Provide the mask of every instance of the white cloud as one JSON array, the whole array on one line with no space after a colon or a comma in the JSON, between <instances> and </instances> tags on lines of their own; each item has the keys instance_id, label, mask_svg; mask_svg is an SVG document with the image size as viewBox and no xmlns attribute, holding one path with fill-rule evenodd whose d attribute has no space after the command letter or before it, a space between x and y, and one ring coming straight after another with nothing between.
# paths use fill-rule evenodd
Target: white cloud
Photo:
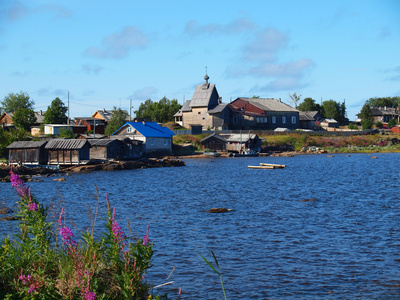
<instances>
[{"instance_id":1,"label":"white cloud","mask_svg":"<svg viewBox=\"0 0 400 300\"><path fill-rule=\"evenodd\" d=\"M86 64L84 64L83 66L82 64L82 69L85 73L90 74L96 74L96 75L100 73L103 69L104 68L98 65Z\"/></svg>"},{"instance_id":2,"label":"white cloud","mask_svg":"<svg viewBox=\"0 0 400 300\"><path fill-rule=\"evenodd\" d=\"M134 91L132 95L128 98L132 98L134 100L145 100L150 99L159 91L154 87L144 87L144 88Z\"/></svg>"},{"instance_id":3,"label":"white cloud","mask_svg":"<svg viewBox=\"0 0 400 300\"><path fill-rule=\"evenodd\" d=\"M289 90L293 90L304 87L306 86L300 82L299 78L293 77L284 77L282 78L278 78L264 85L259 86L259 85L256 86L251 89L251 91L258 92L258 91L269 92L282 91Z\"/></svg>"},{"instance_id":4,"label":"white cloud","mask_svg":"<svg viewBox=\"0 0 400 300\"><path fill-rule=\"evenodd\" d=\"M275 60L277 55L279 51L283 49L287 46L288 38L284 33L276 29L272 28L267 28L260 32L254 37L253 41L244 47L244 59L254 61L271 61Z\"/></svg>"},{"instance_id":5,"label":"white cloud","mask_svg":"<svg viewBox=\"0 0 400 300\"><path fill-rule=\"evenodd\" d=\"M259 64L258 66L254 67L248 69L248 74L253 76L274 77L284 77L288 76L302 77L305 71L314 65L313 61L309 59L300 59L294 62L284 63L271 63Z\"/></svg>"},{"instance_id":6,"label":"white cloud","mask_svg":"<svg viewBox=\"0 0 400 300\"><path fill-rule=\"evenodd\" d=\"M304 86L301 80L305 75L307 71L311 69L315 64L311 59L305 58L300 58L294 61L282 62L278 61L283 50L286 50L289 42L288 36L280 30L273 28L264 28L266 29L254 34L252 41L242 48L242 54L241 63L233 66L228 66L226 72L229 77L234 77L239 78L249 76L255 77L257 81L270 80L268 84L258 84L251 90L256 91L276 91L281 90L296 89Z\"/></svg>"},{"instance_id":7,"label":"white cloud","mask_svg":"<svg viewBox=\"0 0 400 300\"><path fill-rule=\"evenodd\" d=\"M147 36L143 33L135 26L130 26L123 28L122 32L117 32L109 35L102 39L102 47L92 47L86 50L85 53L90 56L100 58L111 58L118 59L127 57L132 49L142 49L146 47L147 43Z\"/></svg>"},{"instance_id":8,"label":"white cloud","mask_svg":"<svg viewBox=\"0 0 400 300\"><path fill-rule=\"evenodd\" d=\"M186 25L184 31L187 34L193 36L199 36L204 34L208 35L219 34L236 34L252 30L255 26L254 23L244 18L236 19L228 24L224 25L213 23L206 25L199 25L197 21L189 21Z\"/></svg>"},{"instance_id":9,"label":"white cloud","mask_svg":"<svg viewBox=\"0 0 400 300\"><path fill-rule=\"evenodd\" d=\"M5 14L7 18L10 22L13 22L23 18L25 18L33 14L38 14L50 12L55 14L55 18L71 17L72 13L71 11L60 5L52 4L48 4L42 5L32 8L25 5L19 1L15 1L9 8L5 10Z\"/></svg>"}]
</instances>

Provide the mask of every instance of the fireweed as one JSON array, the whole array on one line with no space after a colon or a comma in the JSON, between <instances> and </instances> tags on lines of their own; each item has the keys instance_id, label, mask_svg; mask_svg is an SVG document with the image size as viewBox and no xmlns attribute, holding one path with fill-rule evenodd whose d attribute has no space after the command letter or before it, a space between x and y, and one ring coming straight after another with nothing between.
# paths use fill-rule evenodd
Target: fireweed
<instances>
[{"instance_id":1,"label":"fireweed","mask_svg":"<svg viewBox=\"0 0 400 300\"><path fill-rule=\"evenodd\" d=\"M151 295L151 287L146 283L145 278L146 271L151 267L151 261L153 253L153 246L149 239L149 227L143 239L127 237L115 217L115 209L111 211L109 199L106 194L107 207L106 230L98 240L94 238L93 232L82 233L78 243L71 229L63 224L64 209L62 208L58 222L58 232L60 239L53 233L54 227L52 223L46 221L47 213L47 208L37 201L20 177L10 169L11 186L16 190L19 197L18 206L18 215L20 232L12 237L6 237L0 245L0 299L84 299L88 300L101 299L156 299L167 298L167 296ZM61 239L62 243L56 243Z\"/></svg>"}]
</instances>

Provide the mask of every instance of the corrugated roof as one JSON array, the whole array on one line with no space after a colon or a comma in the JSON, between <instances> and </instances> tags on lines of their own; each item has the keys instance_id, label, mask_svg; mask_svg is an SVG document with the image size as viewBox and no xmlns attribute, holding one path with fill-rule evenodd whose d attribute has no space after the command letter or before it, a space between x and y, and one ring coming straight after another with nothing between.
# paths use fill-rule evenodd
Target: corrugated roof
<instances>
[{"instance_id":1,"label":"corrugated roof","mask_svg":"<svg viewBox=\"0 0 400 300\"><path fill-rule=\"evenodd\" d=\"M207 112L210 114L219 113L223 111L223 108L224 110L227 105L228 107L228 103L223 103L225 104L220 104L213 109Z\"/></svg>"},{"instance_id":2,"label":"corrugated roof","mask_svg":"<svg viewBox=\"0 0 400 300\"><path fill-rule=\"evenodd\" d=\"M302 121L313 121L315 120L311 113L310 112L306 112L300 111L299 114L299 119Z\"/></svg>"},{"instance_id":3,"label":"corrugated roof","mask_svg":"<svg viewBox=\"0 0 400 300\"><path fill-rule=\"evenodd\" d=\"M48 142L46 141L17 141L12 143L6 148L9 149L14 149L39 148L46 144Z\"/></svg>"},{"instance_id":4,"label":"corrugated roof","mask_svg":"<svg viewBox=\"0 0 400 300\"><path fill-rule=\"evenodd\" d=\"M119 140L115 139L90 139L92 140L88 140L91 146L107 146L113 143L116 144L121 144L123 143Z\"/></svg>"},{"instance_id":5,"label":"corrugated roof","mask_svg":"<svg viewBox=\"0 0 400 300\"><path fill-rule=\"evenodd\" d=\"M67 150L79 149L83 148L88 141L89 140L81 139L50 139L45 147L47 149L69 149Z\"/></svg>"},{"instance_id":6,"label":"corrugated roof","mask_svg":"<svg viewBox=\"0 0 400 300\"><path fill-rule=\"evenodd\" d=\"M215 138L225 142L227 140L222 136L218 134L214 133L202 139L200 142L202 142L213 137L215 137Z\"/></svg>"},{"instance_id":7,"label":"corrugated roof","mask_svg":"<svg viewBox=\"0 0 400 300\"><path fill-rule=\"evenodd\" d=\"M191 107L207 107L209 104L213 91L215 88L215 84L204 83L203 85L197 85L190 104Z\"/></svg>"},{"instance_id":8,"label":"corrugated roof","mask_svg":"<svg viewBox=\"0 0 400 300\"><path fill-rule=\"evenodd\" d=\"M293 112L297 112L299 111L292 107L287 104L282 102L278 99L270 98L258 98L260 99L254 98L239 98L252 104L264 110L265 111L274 111L285 112L289 111Z\"/></svg>"},{"instance_id":9,"label":"corrugated roof","mask_svg":"<svg viewBox=\"0 0 400 300\"><path fill-rule=\"evenodd\" d=\"M245 142L257 138L255 137L259 137L255 134L247 134L243 133L241 134L232 134L228 137L225 139L229 142Z\"/></svg>"}]
</instances>

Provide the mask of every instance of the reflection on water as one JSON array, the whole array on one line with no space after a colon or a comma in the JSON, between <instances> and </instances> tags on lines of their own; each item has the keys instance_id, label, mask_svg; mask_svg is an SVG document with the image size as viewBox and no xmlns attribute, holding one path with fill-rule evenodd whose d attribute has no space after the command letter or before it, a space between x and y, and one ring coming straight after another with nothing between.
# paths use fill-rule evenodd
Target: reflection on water
<instances>
[{"instance_id":1,"label":"reflection on water","mask_svg":"<svg viewBox=\"0 0 400 300\"><path fill-rule=\"evenodd\" d=\"M297 156L290 158L278 157L226 158L186 159L187 167L76 174L71 174L65 182L55 182L50 178L29 184L37 197L51 206L50 217L56 219L61 206L80 231L90 227L89 206L94 213L96 205L96 185L99 190L99 208L102 215L97 218L96 229L100 228L106 207L104 194L108 193L112 205L116 207L117 218L124 225L128 219L135 235L145 235L146 225L150 225L150 237L155 245L154 265L147 279L155 285L170 281L175 282L159 291L175 295L181 286L184 298L215 299L223 298L218 276L206 265L197 252L212 260L209 250L213 250L219 260L228 297L232 299L339 298L345 299L362 298L391 298L400 296L399 235L400 207L398 188L400 184L399 164L400 154L378 154L378 159L372 159L366 153L348 156L342 154L331 157L320 155ZM0 200L9 203L17 200L8 183L0 183ZM264 170L247 169L247 165L257 165L261 162L287 164L286 169ZM233 212L210 215L207 210L213 207L229 207ZM15 223L1 222L0 228L2 236L11 230ZM312 197L317 201L302 201Z\"/></svg>"}]
</instances>

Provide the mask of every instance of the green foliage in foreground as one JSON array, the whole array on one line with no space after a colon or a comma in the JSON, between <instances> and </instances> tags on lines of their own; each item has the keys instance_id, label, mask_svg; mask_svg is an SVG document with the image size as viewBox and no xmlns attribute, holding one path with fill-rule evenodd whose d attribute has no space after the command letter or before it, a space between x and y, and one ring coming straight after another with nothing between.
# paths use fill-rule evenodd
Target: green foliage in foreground
<instances>
[{"instance_id":1,"label":"green foliage in foreground","mask_svg":"<svg viewBox=\"0 0 400 300\"><path fill-rule=\"evenodd\" d=\"M153 253L153 246L148 239L148 229L143 239L127 237L121 229L115 218L115 208L112 212L107 196L107 206L106 229L100 239L95 239L93 232L88 231L81 236L81 241L76 241L71 229L63 225L62 210L58 222L59 240L53 230L54 225L46 221L47 209L35 199L30 190L17 175L11 171L11 181L19 196L18 211L20 233L12 237L5 238L0 245L0 299L148 299L152 298L151 288L144 279L146 272L151 266L151 260ZM63 245L59 245L61 239Z\"/></svg>"}]
</instances>

